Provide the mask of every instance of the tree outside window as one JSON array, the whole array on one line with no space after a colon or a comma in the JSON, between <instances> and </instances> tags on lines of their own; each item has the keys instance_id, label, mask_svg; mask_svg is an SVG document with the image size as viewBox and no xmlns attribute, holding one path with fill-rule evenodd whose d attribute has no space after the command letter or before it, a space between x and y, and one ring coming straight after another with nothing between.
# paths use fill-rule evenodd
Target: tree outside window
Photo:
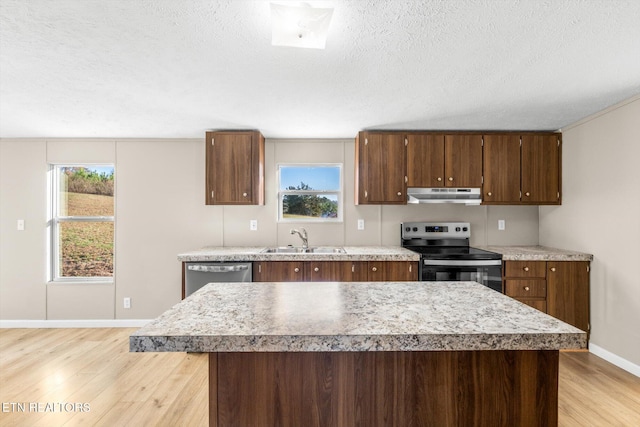
<instances>
[{"instance_id":1,"label":"tree outside window","mask_svg":"<svg viewBox=\"0 0 640 427\"><path fill-rule=\"evenodd\" d=\"M278 169L279 183L279 221L301 222L314 221L318 222L322 221L337 222L342 221L342 167L338 164L314 164L312 165L279 165Z\"/></svg>"}]
</instances>

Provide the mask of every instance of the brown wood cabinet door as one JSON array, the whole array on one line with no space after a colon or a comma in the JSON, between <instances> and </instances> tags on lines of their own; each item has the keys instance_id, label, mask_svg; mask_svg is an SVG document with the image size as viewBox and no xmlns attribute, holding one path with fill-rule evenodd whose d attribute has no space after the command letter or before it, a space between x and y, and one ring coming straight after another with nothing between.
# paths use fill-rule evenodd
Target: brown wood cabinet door
<instances>
[{"instance_id":1,"label":"brown wood cabinet door","mask_svg":"<svg viewBox=\"0 0 640 427\"><path fill-rule=\"evenodd\" d=\"M494 135L484 135L484 161L483 172L484 176L483 193L483 204L520 204L520 144L518 135Z\"/></svg>"},{"instance_id":2,"label":"brown wood cabinet door","mask_svg":"<svg viewBox=\"0 0 640 427\"><path fill-rule=\"evenodd\" d=\"M278 282L305 281L305 263L302 261L270 261L266 262L253 262L253 282Z\"/></svg>"},{"instance_id":3,"label":"brown wood cabinet door","mask_svg":"<svg viewBox=\"0 0 640 427\"><path fill-rule=\"evenodd\" d=\"M418 262L406 261L368 261L368 281L418 281Z\"/></svg>"},{"instance_id":4,"label":"brown wood cabinet door","mask_svg":"<svg viewBox=\"0 0 640 427\"><path fill-rule=\"evenodd\" d=\"M445 135L445 186L450 187L482 187L483 164L483 158L482 135L462 135Z\"/></svg>"},{"instance_id":5,"label":"brown wood cabinet door","mask_svg":"<svg viewBox=\"0 0 640 427\"><path fill-rule=\"evenodd\" d=\"M558 135L522 135L521 158L522 202L529 204L560 204L560 139Z\"/></svg>"},{"instance_id":6,"label":"brown wood cabinet door","mask_svg":"<svg viewBox=\"0 0 640 427\"><path fill-rule=\"evenodd\" d=\"M547 304L548 314L585 331L589 331L589 261L548 261L547 266Z\"/></svg>"},{"instance_id":7,"label":"brown wood cabinet door","mask_svg":"<svg viewBox=\"0 0 640 427\"><path fill-rule=\"evenodd\" d=\"M445 154L445 139L444 135L432 134L411 134L407 136L407 187L443 187L445 184L445 164L444 160Z\"/></svg>"},{"instance_id":8,"label":"brown wood cabinet door","mask_svg":"<svg viewBox=\"0 0 640 427\"><path fill-rule=\"evenodd\" d=\"M206 132L206 204L242 205L247 204L264 204L264 138L257 132L250 132L231 131L227 132Z\"/></svg>"},{"instance_id":9,"label":"brown wood cabinet door","mask_svg":"<svg viewBox=\"0 0 640 427\"><path fill-rule=\"evenodd\" d=\"M362 132L357 140L356 150L358 150L357 157L356 184L357 188L356 195L356 204L406 204L406 148L403 134Z\"/></svg>"}]
</instances>

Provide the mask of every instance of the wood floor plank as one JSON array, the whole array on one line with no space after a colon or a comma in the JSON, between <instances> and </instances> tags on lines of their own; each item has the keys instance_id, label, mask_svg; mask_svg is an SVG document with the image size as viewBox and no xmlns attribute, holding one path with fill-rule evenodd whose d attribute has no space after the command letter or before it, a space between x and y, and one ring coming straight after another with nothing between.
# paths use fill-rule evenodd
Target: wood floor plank
<instances>
[{"instance_id":1,"label":"wood floor plank","mask_svg":"<svg viewBox=\"0 0 640 427\"><path fill-rule=\"evenodd\" d=\"M162 353L128 353L128 338L135 328L105 328L101 329L0 329L0 403L88 403L90 412L0 412L0 426L68 426L163 425L208 426L208 358L206 354ZM640 379L588 352L561 352L559 375L559 425L563 427L604 426L640 426Z\"/></svg>"}]
</instances>

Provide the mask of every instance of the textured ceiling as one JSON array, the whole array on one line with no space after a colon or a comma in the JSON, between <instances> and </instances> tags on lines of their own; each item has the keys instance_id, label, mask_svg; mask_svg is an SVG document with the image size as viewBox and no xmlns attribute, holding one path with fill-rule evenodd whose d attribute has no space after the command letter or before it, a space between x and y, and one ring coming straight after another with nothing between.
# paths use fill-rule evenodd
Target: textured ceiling
<instances>
[{"instance_id":1,"label":"textured ceiling","mask_svg":"<svg viewBox=\"0 0 640 427\"><path fill-rule=\"evenodd\" d=\"M335 7L325 51L271 46L269 1L209 0L0 0L0 137L202 137L207 129L258 128L268 137L352 137L361 129L505 129L556 130L640 92L640 1L604 0L502 0L414 1L387 0L308 2L313 5Z\"/></svg>"}]
</instances>

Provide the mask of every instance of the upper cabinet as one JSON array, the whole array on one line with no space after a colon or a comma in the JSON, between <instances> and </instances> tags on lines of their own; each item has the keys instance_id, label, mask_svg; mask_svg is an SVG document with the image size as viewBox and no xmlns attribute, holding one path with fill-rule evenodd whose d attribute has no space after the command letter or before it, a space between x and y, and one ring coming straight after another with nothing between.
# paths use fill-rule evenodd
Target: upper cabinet
<instances>
[{"instance_id":1,"label":"upper cabinet","mask_svg":"<svg viewBox=\"0 0 640 427\"><path fill-rule=\"evenodd\" d=\"M561 143L559 135L523 135L521 139L522 143L521 150L521 174L522 202L526 204L561 204L560 186L561 180Z\"/></svg>"},{"instance_id":2,"label":"upper cabinet","mask_svg":"<svg viewBox=\"0 0 640 427\"><path fill-rule=\"evenodd\" d=\"M556 133L512 132L491 133L473 132L448 133L423 131L362 131L356 138L355 192L356 204L406 204L406 187L431 188L445 187L460 188L482 188L482 204L529 205L561 204L561 135Z\"/></svg>"},{"instance_id":3,"label":"upper cabinet","mask_svg":"<svg viewBox=\"0 0 640 427\"><path fill-rule=\"evenodd\" d=\"M484 135L484 179L482 200L484 204L520 204L520 139L518 135L503 134L505 135Z\"/></svg>"},{"instance_id":4,"label":"upper cabinet","mask_svg":"<svg viewBox=\"0 0 640 427\"><path fill-rule=\"evenodd\" d=\"M399 133L375 132L360 132L356 138L355 169L355 204L406 204L406 142L403 134Z\"/></svg>"},{"instance_id":5,"label":"upper cabinet","mask_svg":"<svg viewBox=\"0 0 640 427\"><path fill-rule=\"evenodd\" d=\"M407 187L482 187L482 136L478 134L455 134L449 135L424 133L407 134Z\"/></svg>"},{"instance_id":6,"label":"upper cabinet","mask_svg":"<svg viewBox=\"0 0 640 427\"><path fill-rule=\"evenodd\" d=\"M561 143L559 134L484 134L484 165L483 204L526 204L537 205L561 203Z\"/></svg>"},{"instance_id":7,"label":"upper cabinet","mask_svg":"<svg viewBox=\"0 0 640 427\"><path fill-rule=\"evenodd\" d=\"M206 205L264 205L264 137L257 131L214 131L206 133Z\"/></svg>"}]
</instances>

